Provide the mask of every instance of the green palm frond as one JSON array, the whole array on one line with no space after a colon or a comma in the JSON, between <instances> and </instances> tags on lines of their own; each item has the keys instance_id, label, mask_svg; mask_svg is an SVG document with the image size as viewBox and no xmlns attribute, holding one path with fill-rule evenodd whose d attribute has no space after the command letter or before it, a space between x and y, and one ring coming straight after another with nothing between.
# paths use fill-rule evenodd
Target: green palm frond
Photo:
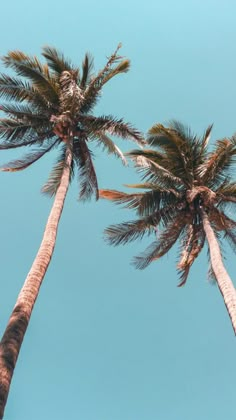
<instances>
[{"instance_id":1,"label":"green palm frond","mask_svg":"<svg viewBox=\"0 0 236 420\"><path fill-rule=\"evenodd\" d=\"M158 236L156 241L153 242L141 255L134 258L133 263L136 268L140 269L144 269L153 261L160 258L168 252L176 242L185 226L186 222L185 218L177 216Z\"/></svg>"},{"instance_id":2,"label":"green palm frond","mask_svg":"<svg viewBox=\"0 0 236 420\"><path fill-rule=\"evenodd\" d=\"M146 192L140 193L125 193L114 190L99 190L99 197L114 201L116 205L117 204L124 205L125 208L133 209L136 210L139 215L150 215L151 213L171 205L173 207L177 206L179 199L178 201L175 194L171 191L155 188L157 189Z\"/></svg>"},{"instance_id":3,"label":"green palm frond","mask_svg":"<svg viewBox=\"0 0 236 420\"><path fill-rule=\"evenodd\" d=\"M188 224L185 229L182 241L182 250L180 260L177 266L179 272L180 282L177 287L182 287L186 283L189 273L191 267L194 262L200 253L204 246L205 240L205 234L202 230L200 225Z\"/></svg>"},{"instance_id":4,"label":"green palm frond","mask_svg":"<svg viewBox=\"0 0 236 420\"><path fill-rule=\"evenodd\" d=\"M19 51L11 51L2 59L5 66L12 68L16 72L18 76L22 76L28 79L33 82L33 86L38 89L49 102L56 103L58 102L58 86L57 79L50 74L47 65L42 66L36 57L30 57L26 55Z\"/></svg>"},{"instance_id":5,"label":"green palm frond","mask_svg":"<svg viewBox=\"0 0 236 420\"><path fill-rule=\"evenodd\" d=\"M202 158L202 154L203 155L205 151L206 153L207 148L210 138L211 133L213 126L213 124L209 125L205 131L205 132L202 138L200 154Z\"/></svg>"},{"instance_id":6,"label":"green palm frond","mask_svg":"<svg viewBox=\"0 0 236 420\"><path fill-rule=\"evenodd\" d=\"M103 150L106 150L108 154L112 154L121 159L122 162L125 167L126 165L127 167L128 163L123 153L122 152L114 142L105 134L101 132L102 133L96 133L98 134L94 138L91 138L91 140L96 140L98 145L101 145L103 148Z\"/></svg>"},{"instance_id":7,"label":"green palm frond","mask_svg":"<svg viewBox=\"0 0 236 420\"><path fill-rule=\"evenodd\" d=\"M91 79L91 75L94 65L94 61L92 56L91 55L87 53L82 64L82 75L80 83L80 88L83 89L89 84Z\"/></svg>"},{"instance_id":8,"label":"green palm frond","mask_svg":"<svg viewBox=\"0 0 236 420\"><path fill-rule=\"evenodd\" d=\"M56 194L58 187L60 184L64 169L65 169L66 161L66 154L67 146L63 144L61 151L55 165L54 166L51 172L47 181L42 188L42 193L52 196ZM74 164L73 159L71 164L70 171L70 183L73 178L74 174Z\"/></svg>"},{"instance_id":9,"label":"green palm frond","mask_svg":"<svg viewBox=\"0 0 236 420\"><path fill-rule=\"evenodd\" d=\"M188 129L185 128L185 126L175 121L173 121L167 128L160 124L156 124L149 130L148 135L148 143L155 147L157 147L166 152L166 153L171 159L173 169L176 176L183 179L191 184L193 179L192 155L193 151L192 141L191 134Z\"/></svg>"},{"instance_id":10,"label":"green palm frond","mask_svg":"<svg viewBox=\"0 0 236 420\"><path fill-rule=\"evenodd\" d=\"M4 118L0 120L0 138L4 138L5 142L12 142L16 143L24 142L35 138L37 142L41 139L43 140L46 138L51 138L55 136L52 130L45 130L46 127L43 125L34 121L34 126L31 121L18 120Z\"/></svg>"},{"instance_id":11,"label":"green palm frond","mask_svg":"<svg viewBox=\"0 0 236 420\"><path fill-rule=\"evenodd\" d=\"M24 156L23 158L14 160L0 167L0 170L6 172L14 172L22 170L28 168L29 166L37 161L55 146L57 142L57 139L54 143L46 146L41 146L39 150L35 150L35 151Z\"/></svg>"},{"instance_id":12,"label":"green palm frond","mask_svg":"<svg viewBox=\"0 0 236 420\"><path fill-rule=\"evenodd\" d=\"M65 59L64 55L55 48L53 47L48 46L44 46L42 49L42 54L45 58L48 64L49 68L50 68L56 73L59 75L64 71L69 71L74 69L70 61L66 59Z\"/></svg>"},{"instance_id":13,"label":"green palm frond","mask_svg":"<svg viewBox=\"0 0 236 420\"><path fill-rule=\"evenodd\" d=\"M10 119L4 118L5 119L0 119L0 137L4 138L5 140L14 142L15 141L24 139L25 135L29 136L33 135L33 130L31 124L17 121L17 120Z\"/></svg>"},{"instance_id":14,"label":"green palm frond","mask_svg":"<svg viewBox=\"0 0 236 420\"><path fill-rule=\"evenodd\" d=\"M112 225L105 229L104 233L106 239L109 244L114 245L126 244L127 243L138 239L142 239L145 234L149 235L154 232L154 227L159 223L158 214L155 218L155 213L154 215L145 217L141 219L134 221L127 222L116 225Z\"/></svg>"},{"instance_id":15,"label":"green palm frond","mask_svg":"<svg viewBox=\"0 0 236 420\"><path fill-rule=\"evenodd\" d=\"M16 119L21 120L26 120L31 123L34 124L38 122L40 124L45 124L45 122L48 127L49 126L50 114L47 110L42 111L42 110L38 111L37 108L35 109L31 106L24 104L4 104L0 105L0 111L2 111L7 115Z\"/></svg>"},{"instance_id":16,"label":"green palm frond","mask_svg":"<svg viewBox=\"0 0 236 420\"><path fill-rule=\"evenodd\" d=\"M108 82L111 78L120 73L128 72L129 66L129 60L122 60L122 57L118 56L118 51L121 47L120 43L117 48L113 54L109 57L106 64L102 70L98 72L96 76L92 78L86 89L84 91L84 97L81 108L81 113L87 113L93 108L97 101L100 95L101 90L104 84ZM111 67L117 63L116 67Z\"/></svg>"},{"instance_id":17,"label":"green palm frond","mask_svg":"<svg viewBox=\"0 0 236 420\"><path fill-rule=\"evenodd\" d=\"M134 141L140 145L144 145L145 141L141 133L137 130L127 123L124 123L122 119L117 119L112 116L95 117L91 115L84 115L80 114L78 118L80 123L83 125L84 129L88 135L92 135L97 132L102 132L111 134L121 138L130 139Z\"/></svg>"},{"instance_id":18,"label":"green palm frond","mask_svg":"<svg viewBox=\"0 0 236 420\"><path fill-rule=\"evenodd\" d=\"M91 156L91 152L88 147L85 140L81 137L78 141L74 142L73 155L78 167L79 175L80 190L80 194L79 198L83 200L90 199L94 194L97 201L99 197L97 177L92 160Z\"/></svg>"},{"instance_id":19,"label":"green palm frond","mask_svg":"<svg viewBox=\"0 0 236 420\"><path fill-rule=\"evenodd\" d=\"M208 158L199 166L198 170L198 174L202 181L204 183L209 186L217 185L223 181L228 174L230 169L232 169L232 164L235 163L236 148L229 139L217 140L216 146L213 152L209 153Z\"/></svg>"},{"instance_id":20,"label":"green palm frond","mask_svg":"<svg viewBox=\"0 0 236 420\"><path fill-rule=\"evenodd\" d=\"M221 198L222 203L227 202L225 203L230 202L236 203L236 183L234 182L229 182L227 181L223 183L216 189L217 197Z\"/></svg>"},{"instance_id":21,"label":"green palm frond","mask_svg":"<svg viewBox=\"0 0 236 420\"><path fill-rule=\"evenodd\" d=\"M135 159L135 164L139 171L142 175L142 179L152 183L155 183L160 186L173 189L176 188L182 189L185 185L185 181L182 179L174 175L170 170L165 168L165 167L158 164L149 159L145 158L140 154L140 158Z\"/></svg>"}]
</instances>

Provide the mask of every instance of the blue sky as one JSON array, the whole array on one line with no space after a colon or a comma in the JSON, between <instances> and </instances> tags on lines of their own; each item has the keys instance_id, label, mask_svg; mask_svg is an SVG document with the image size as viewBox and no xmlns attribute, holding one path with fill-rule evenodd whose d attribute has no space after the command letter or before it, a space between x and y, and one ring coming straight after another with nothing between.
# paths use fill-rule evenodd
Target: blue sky
<instances>
[{"instance_id":1,"label":"blue sky","mask_svg":"<svg viewBox=\"0 0 236 420\"><path fill-rule=\"evenodd\" d=\"M91 420L218 420L235 418L235 376L236 372L235 337L218 289L207 282L207 261L204 253L193 267L187 285L181 289L177 288L178 279L175 269L176 255L173 251L165 258L142 272L136 271L130 264L131 257L146 247L148 240L115 249L103 242L103 229L111 223L132 219L133 215L106 202L79 203L77 186L75 181L70 189L61 221L55 253L40 293L18 361L5 415L6 420L76 419ZM39 55L41 46L48 44L60 49L76 63L80 64L86 51L93 53L96 71L102 67L108 55L114 50L119 42L123 43L122 53L131 59L132 65L130 72L109 82L95 111L96 115L111 114L131 122L145 133L156 121L164 123L172 118L179 119L200 134L209 123L214 123L212 140L232 135L236 129L235 97L236 93L236 30L235 21L236 5L233 0L157 0L112 2L105 0L84 2L72 0L60 4L54 0L42 0L37 3L27 0L14 3L4 2L1 7L1 56L11 49L20 49L27 53ZM1 233L0 332L3 332L14 303L38 248L52 201L39 194L56 156L52 154L26 171L16 174L1 173L0 191L1 197ZM135 182L139 180L132 168L125 168L115 159L96 151L97 157L95 162L101 188L123 188L122 184ZM229 252L227 266L232 277L235 278L235 256ZM17 154L2 151L0 162L5 163ZM131 142L118 141L118 145L125 150L133 147Z\"/></svg>"}]
</instances>

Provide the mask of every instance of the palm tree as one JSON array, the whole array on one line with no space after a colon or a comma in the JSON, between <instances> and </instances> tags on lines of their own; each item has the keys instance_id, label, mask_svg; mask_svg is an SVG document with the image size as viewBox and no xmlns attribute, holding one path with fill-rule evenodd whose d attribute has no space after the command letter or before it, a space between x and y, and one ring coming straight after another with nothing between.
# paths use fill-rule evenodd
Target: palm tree
<instances>
[{"instance_id":1,"label":"palm tree","mask_svg":"<svg viewBox=\"0 0 236 420\"><path fill-rule=\"evenodd\" d=\"M135 150L127 153L135 162L137 169L142 175L143 183L127 186L134 188L143 189L147 191L135 193L127 193L111 190L100 190L100 197L108 199L136 211L138 219L108 227L105 231L105 236L108 242L113 245L125 244L131 241L142 238L146 234L155 234L155 240L142 254L134 258L133 263L137 269L144 269L153 261L158 259L168 252L179 239L180 242L180 258L177 266L180 276L180 286L184 285L187 279L190 268L207 242L209 253L209 275L215 279L222 295L235 332L236 334L236 294L234 286L223 264L220 243L221 238L227 239L232 248L236 250L236 223L230 216L230 208L236 204L236 183L232 182L231 173L235 164L236 148L236 137L217 141L213 150L207 152L207 147L212 126L208 127L202 138L193 135L189 128L176 121L172 121L167 128L158 123L149 130L147 142L152 148L145 150Z\"/></svg>"},{"instance_id":2,"label":"palm tree","mask_svg":"<svg viewBox=\"0 0 236 420\"><path fill-rule=\"evenodd\" d=\"M22 170L28 167L54 148L59 147L60 151L57 161L46 183L43 188L43 192L55 197L53 206L47 222L42 242L36 257L18 298L1 341L0 348L0 418L2 418L14 369L35 302L54 249L58 225L69 184L76 168L78 168L80 188L80 199L87 199L93 196L98 200L98 183L88 143L96 143L102 146L108 153L116 155L126 164L125 157L109 136L114 135L126 139L130 139L141 145L144 141L140 133L122 120L109 116L94 117L92 111L100 96L103 85L116 75L128 71L130 62L117 55L121 45L118 45L116 51L108 58L105 67L96 75L92 75L93 61L90 55L86 54L83 62L81 71L55 49L47 46L43 48L42 54L47 61L44 65L35 57L31 57L20 51L9 52L3 59L5 66L16 72L16 77L4 74L0 75L0 96L9 102L1 105L0 109L5 114L5 118L0 118L0 135L3 139L0 145L0 149L11 149L25 146L34 147L34 151L20 159L13 161L1 168L1 170L10 172Z\"/></svg>"}]
</instances>

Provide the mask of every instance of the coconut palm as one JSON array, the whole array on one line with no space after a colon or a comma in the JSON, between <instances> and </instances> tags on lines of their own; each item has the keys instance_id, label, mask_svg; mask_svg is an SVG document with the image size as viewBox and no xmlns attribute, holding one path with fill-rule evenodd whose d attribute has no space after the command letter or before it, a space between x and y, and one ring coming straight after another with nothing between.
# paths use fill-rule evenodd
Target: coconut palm
<instances>
[{"instance_id":1,"label":"coconut palm","mask_svg":"<svg viewBox=\"0 0 236 420\"><path fill-rule=\"evenodd\" d=\"M111 226L105 230L105 236L108 242L113 245L125 244L131 241L142 238L146 234L154 234L155 240L142 254L134 258L133 263L137 269L144 269L153 261L158 259L168 252L179 239L180 245L180 258L177 266L180 276L180 286L184 285L187 279L190 268L206 243L209 249L209 275L215 279L221 292L235 332L236 334L236 295L234 286L223 264L220 243L222 238L227 240L234 250L236 249L236 222L230 217L230 208L236 204L236 183L232 181L231 176L235 164L236 146L236 138L226 139L217 141L213 150L208 151L207 147L212 126L208 127L201 139L191 133L190 129L176 121L172 121L167 128L158 123L149 130L147 141L151 148L146 150L135 150L127 153L135 162L137 169L141 172L143 183L127 186L133 188L144 189L144 192L132 193L127 193L111 190L100 190L100 197L108 199L136 211L138 219Z\"/></svg>"},{"instance_id":2,"label":"coconut palm","mask_svg":"<svg viewBox=\"0 0 236 420\"><path fill-rule=\"evenodd\" d=\"M21 159L17 159L2 167L1 170L13 172L25 169L56 147L60 149L58 158L48 180L43 188L43 192L55 197L53 205L38 253L19 295L0 345L0 417L2 419L11 380L22 342L38 292L53 253L59 220L61 215L69 183L73 176L75 169L78 170L80 189L80 199L87 199L93 196L98 200L98 184L90 150L88 144L96 143L109 153L121 158L122 162L126 163L125 157L109 136L113 135L126 139L130 139L140 144L144 143L141 134L130 125L110 115L97 117L91 113L100 96L104 84L117 75L128 71L130 64L128 60L118 56L119 45L116 50L108 59L103 69L97 75L92 75L93 59L86 53L81 71L55 49L47 46L43 48L42 55L46 59L44 65L35 57L31 57L20 51L9 52L3 59L4 65L16 73L16 77L4 74L0 75L0 96L8 102L2 103L0 108L4 115L0 120L0 135L2 139L0 149L12 149L25 146L34 147L33 152L27 154Z\"/></svg>"}]
</instances>

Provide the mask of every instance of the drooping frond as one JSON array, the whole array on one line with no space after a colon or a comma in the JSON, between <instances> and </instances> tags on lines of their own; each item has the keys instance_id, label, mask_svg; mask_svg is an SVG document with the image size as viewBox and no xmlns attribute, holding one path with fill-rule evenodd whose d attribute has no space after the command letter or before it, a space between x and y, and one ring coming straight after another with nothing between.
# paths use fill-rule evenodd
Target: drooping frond
<instances>
[{"instance_id":1,"label":"drooping frond","mask_svg":"<svg viewBox=\"0 0 236 420\"><path fill-rule=\"evenodd\" d=\"M141 255L134 258L133 263L137 269L142 269L146 268L152 261L160 258L168 252L172 247L175 243L179 237L186 223L186 219L179 215L159 234L157 240L152 243Z\"/></svg>"},{"instance_id":2,"label":"drooping frond","mask_svg":"<svg viewBox=\"0 0 236 420\"><path fill-rule=\"evenodd\" d=\"M64 169L65 169L66 161L66 155L67 145L63 144L61 152L58 157L56 163L53 168L51 172L47 181L42 188L42 193L49 194L47 195L51 196L55 195L60 184ZM70 171L70 183L72 179L74 174L73 170L74 166L73 159L71 164Z\"/></svg>"},{"instance_id":3,"label":"drooping frond","mask_svg":"<svg viewBox=\"0 0 236 420\"><path fill-rule=\"evenodd\" d=\"M88 147L85 139L81 138L77 141L74 141L73 151L73 155L78 167L79 175L79 181L81 189L80 190L80 200L90 199L94 194L97 201L99 197L98 190L98 184L96 174L92 160L91 156L91 152Z\"/></svg>"},{"instance_id":4,"label":"drooping frond","mask_svg":"<svg viewBox=\"0 0 236 420\"><path fill-rule=\"evenodd\" d=\"M127 161L124 155L120 149L118 147L108 136L101 132L102 133L98 133L96 137L90 139L92 140L96 140L98 145L101 145L104 151L105 150L106 150L108 154L112 154L121 159L122 163L126 166L128 165Z\"/></svg>"},{"instance_id":5,"label":"drooping frond","mask_svg":"<svg viewBox=\"0 0 236 420\"><path fill-rule=\"evenodd\" d=\"M193 263L200 253L204 246L205 240L205 234L200 225L192 224L188 224L185 229L182 241L182 250L179 262L177 266L180 276L180 282L177 287L182 287L186 283L189 273L191 267Z\"/></svg>"},{"instance_id":6,"label":"drooping frond","mask_svg":"<svg viewBox=\"0 0 236 420\"><path fill-rule=\"evenodd\" d=\"M42 55L45 57L49 67L50 68L56 73L59 75L64 71L69 71L74 69L70 61L66 59L65 59L64 55L55 48L53 47L48 46L44 46L42 49Z\"/></svg>"},{"instance_id":7,"label":"drooping frond","mask_svg":"<svg viewBox=\"0 0 236 420\"><path fill-rule=\"evenodd\" d=\"M145 234L150 234L154 231L154 227L159 223L158 215L154 215L148 216L138 220L134 221L127 222L116 225L112 225L105 229L104 233L106 238L107 242L112 245L116 245L125 244L129 242L133 241L137 239L142 239Z\"/></svg>"},{"instance_id":8,"label":"drooping frond","mask_svg":"<svg viewBox=\"0 0 236 420\"><path fill-rule=\"evenodd\" d=\"M3 74L0 74L0 97L1 97L7 100L11 100L15 102L20 102L27 101L32 104L36 107L44 109L48 109L48 103L42 95L34 88L32 86L29 82Z\"/></svg>"},{"instance_id":9,"label":"drooping frond","mask_svg":"<svg viewBox=\"0 0 236 420\"><path fill-rule=\"evenodd\" d=\"M40 149L26 155L23 158L12 161L0 167L0 170L6 172L6 171L10 172L14 172L19 171L25 169L37 161L56 145L57 141L57 139L54 143L46 146L41 146Z\"/></svg>"},{"instance_id":10,"label":"drooping frond","mask_svg":"<svg viewBox=\"0 0 236 420\"><path fill-rule=\"evenodd\" d=\"M17 119L0 118L0 138L4 138L5 142L18 143L24 142L26 141L30 141L34 138L38 139L36 140L54 137L53 131L49 129L45 121L45 125L39 123L34 121L34 125L31 121Z\"/></svg>"}]
</instances>

